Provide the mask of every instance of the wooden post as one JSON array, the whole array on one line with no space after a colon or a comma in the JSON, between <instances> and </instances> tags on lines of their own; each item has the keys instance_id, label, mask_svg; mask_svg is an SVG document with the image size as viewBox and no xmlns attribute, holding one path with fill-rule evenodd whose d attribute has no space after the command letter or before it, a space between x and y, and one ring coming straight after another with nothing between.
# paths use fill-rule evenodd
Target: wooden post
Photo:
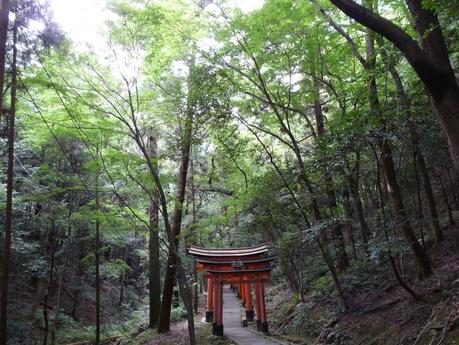
<instances>
[{"instance_id":1,"label":"wooden post","mask_svg":"<svg viewBox=\"0 0 459 345\"><path fill-rule=\"evenodd\" d=\"M214 308L215 314L213 326L213 335L223 336L223 284L220 278L216 278L214 282Z\"/></svg>"},{"instance_id":2,"label":"wooden post","mask_svg":"<svg viewBox=\"0 0 459 345\"><path fill-rule=\"evenodd\" d=\"M205 317L205 322L209 322L207 323L213 322L214 305L213 300L213 294L214 286L212 278L208 278L207 281L207 301Z\"/></svg>"},{"instance_id":3,"label":"wooden post","mask_svg":"<svg viewBox=\"0 0 459 345\"><path fill-rule=\"evenodd\" d=\"M260 296L261 316L261 331L266 334L269 334L269 330L267 321L266 312L265 297L264 290L264 286L263 282L260 282Z\"/></svg>"},{"instance_id":4,"label":"wooden post","mask_svg":"<svg viewBox=\"0 0 459 345\"><path fill-rule=\"evenodd\" d=\"M215 336L217 332L217 327L218 309L219 306L218 301L218 297L219 293L218 288L219 284L218 283L218 279L216 276L213 280L213 302L214 312L212 332Z\"/></svg>"},{"instance_id":5,"label":"wooden post","mask_svg":"<svg viewBox=\"0 0 459 345\"><path fill-rule=\"evenodd\" d=\"M246 303L246 296L245 285L244 283L240 283L240 287L242 303L242 307L245 307Z\"/></svg>"},{"instance_id":6,"label":"wooden post","mask_svg":"<svg viewBox=\"0 0 459 345\"><path fill-rule=\"evenodd\" d=\"M260 294L260 282L258 279L255 284L255 288L256 306L256 314L257 318L256 322L257 326L257 331L261 331L261 325L262 321L261 312L261 304L260 299L261 301Z\"/></svg>"},{"instance_id":7,"label":"wooden post","mask_svg":"<svg viewBox=\"0 0 459 345\"><path fill-rule=\"evenodd\" d=\"M217 327L217 331L219 336L223 336L223 282L221 281L219 281L219 317Z\"/></svg>"},{"instance_id":8,"label":"wooden post","mask_svg":"<svg viewBox=\"0 0 459 345\"><path fill-rule=\"evenodd\" d=\"M251 290L251 286L250 282L247 282L245 286L246 286L246 309L245 307L246 319L249 323L250 322L254 321L254 314L252 298Z\"/></svg>"}]
</instances>

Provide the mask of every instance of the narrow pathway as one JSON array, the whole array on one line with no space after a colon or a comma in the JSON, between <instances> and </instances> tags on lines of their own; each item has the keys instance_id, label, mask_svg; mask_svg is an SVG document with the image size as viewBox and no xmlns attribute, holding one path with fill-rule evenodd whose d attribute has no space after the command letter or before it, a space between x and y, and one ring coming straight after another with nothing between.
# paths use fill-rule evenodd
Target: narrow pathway
<instances>
[{"instance_id":1,"label":"narrow pathway","mask_svg":"<svg viewBox=\"0 0 459 345\"><path fill-rule=\"evenodd\" d=\"M282 343L275 341L251 331L245 328L241 327L241 312L240 301L228 286L224 286L223 295L223 315L224 335L239 345L278 345Z\"/></svg>"}]
</instances>

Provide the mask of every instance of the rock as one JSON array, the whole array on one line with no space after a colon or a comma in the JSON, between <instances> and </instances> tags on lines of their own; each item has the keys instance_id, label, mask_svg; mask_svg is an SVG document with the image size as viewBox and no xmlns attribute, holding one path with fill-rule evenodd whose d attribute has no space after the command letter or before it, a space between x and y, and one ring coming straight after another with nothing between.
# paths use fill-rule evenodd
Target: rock
<instances>
[{"instance_id":1,"label":"rock","mask_svg":"<svg viewBox=\"0 0 459 345\"><path fill-rule=\"evenodd\" d=\"M330 321L326 326L326 328L330 328L331 329L335 327L339 321L339 319L337 318L335 319Z\"/></svg>"},{"instance_id":2,"label":"rock","mask_svg":"<svg viewBox=\"0 0 459 345\"><path fill-rule=\"evenodd\" d=\"M335 342L336 338L336 332L330 332L327 336L326 340L326 344L331 344Z\"/></svg>"}]
</instances>

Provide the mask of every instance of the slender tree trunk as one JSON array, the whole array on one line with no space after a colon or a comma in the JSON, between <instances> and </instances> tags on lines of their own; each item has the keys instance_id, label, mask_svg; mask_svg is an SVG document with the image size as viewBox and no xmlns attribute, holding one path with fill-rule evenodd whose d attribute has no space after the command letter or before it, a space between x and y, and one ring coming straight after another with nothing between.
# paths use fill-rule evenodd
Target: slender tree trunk
<instances>
[{"instance_id":1,"label":"slender tree trunk","mask_svg":"<svg viewBox=\"0 0 459 345\"><path fill-rule=\"evenodd\" d=\"M56 340L56 334L59 322L60 311L61 305L61 299L63 287L64 279L69 258L71 245L72 241L71 236L71 229L70 220L71 212L69 212L68 221L69 222L67 236L67 243L65 257L63 265L62 270L59 276L57 293L55 311L52 328L51 329L51 344L54 345Z\"/></svg>"},{"instance_id":2,"label":"slender tree trunk","mask_svg":"<svg viewBox=\"0 0 459 345\"><path fill-rule=\"evenodd\" d=\"M441 173L436 173L435 169L433 167L432 170L433 176L435 176L437 180L440 185L443 197L447 210L449 221L452 226L455 223L453 218L451 205L449 200L448 195L445 184L442 178Z\"/></svg>"},{"instance_id":3,"label":"slender tree trunk","mask_svg":"<svg viewBox=\"0 0 459 345\"><path fill-rule=\"evenodd\" d=\"M96 221L95 256L95 267L96 273L95 277L96 301L96 330L95 345L100 345L100 330L101 326L100 313L100 219L99 221L100 213L99 215L100 210L99 189L99 177L97 177L96 190L96 206L97 216Z\"/></svg>"},{"instance_id":4,"label":"slender tree trunk","mask_svg":"<svg viewBox=\"0 0 459 345\"><path fill-rule=\"evenodd\" d=\"M337 266L339 270L343 270L349 266L349 260L346 252L342 228L342 224L332 225L332 232L337 258ZM314 76L313 81L315 97L314 98L314 111L316 122L318 140L325 134L324 119L320 96L320 88L317 80ZM332 216L336 214L337 205L336 198L336 194L334 189L333 180L330 174L326 171L324 171L324 177L328 207ZM314 70L311 74L315 75Z\"/></svg>"},{"instance_id":5,"label":"slender tree trunk","mask_svg":"<svg viewBox=\"0 0 459 345\"><path fill-rule=\"evenodd\" d=\"M298 269L295 264L292 256L290 252L286 252L282 250L278 250L279 263L283 273L287 279L288 284L293 292L300 293L300 284L298 280ZM272 243L276 243L279 237L275 230L277 229L279 232L280 227L270 209L266 207L266 212L268 213L270 222L271 222L274 230L273 231L267 230L267 237L268 241Z\"/></svg>"},{"instance_id":6,"label":"slender tree trunk","mask_svg":"<svg viewBox=\"0 0 459 345\"><path fill-rule=\"evenodd\" d=\"M168 332L170 324L170 316L174 286L175 286L177 258L178 253L173 253L170 249L167 264L162 296L161 305L158 327L158 333ZM180 166L179 172L178 187L176 197L177 198L172 226L173 233L175 238L175 247L178 248L179 244L178 237L180 234L182 211L186 185L186 179L189 156L189 149L187 154L183 154L188 150L185 149L182 154L182 160Z\"/></svg>"},{"instance_id":7,"label":"slender tree trunk","mask_svg":"<svg viewBox=\"0 0 459 345\"><path fill-rule=\"evenodd\" d=\"M459 206L456 194L457 189L457 185L454 181L451 175L450 169L447 167L446 166L444 170L445 170L448 177L451 193L454 203L455 208L457 209Z\"/></svg>"},{"instance_id":8,"label":"slender tree trunk","mask_svg":"<svg viewBox=\"0 0 459 345\"><path fill-rule=\"evenodd\" d=\"M365 217L361 200L360 195L359 189L354 177L350 176L348 178L349 189L352 196L353 201L358 221L359 221L360 230L362 241L365 247L366 247L370 235L370 231L367 223Z\"/></svg>"},{"instance_id":9,"label":"slender tree trunk","mask_svg":"<svg viewBox=\"0 0 459 345\"><path fill-rule=\"evenodd\" d=\"M0 344L6 344L8 339L7 332L8 306L9 283L10 277L11 246L12 224L12 220L14 176L14 148L15 126L16 99L17 77L17 69L16 65L17 51L16 47L17 33L17 27L15 22L13 30L13 52L12 71L11 94L11 99L10 112L8 118L8 156L7 179L7 192L6 199L4 243L3 264L3 277L1 298L0 319ZM9 2L4 0L2 10L0 28L4 25L8 26L8 18L3 24L4 9L8 17ZM3 80L3 74L0 75L1 83ZM0 67L0 74L2 66L4 67L4 62ZM1 46L2 42L0 42L0 55L1 53ZM5 52L3 50L3 61ZM2 94L0 94L0 99L2 99ZM4 91L1 87L0 92ZM0 35L3 33L0 30Z\"/></svg>"},{"instance_id":10,"label":"slender tree trunk","mask_svg":"<svg viewBox=\"0 0 459 345\"><path fill-rule=\"evenodd\" d=\"M192 94L189 90L187 102L186 118L183 130L181 154L181 161L178 176L176 198L173 219L171 226L171 230L173 237L174 245L170 245L162 295L160 315L158 325L158 333L168 332L170 328L170 317L172 302L173 290L175 283L176 270L179 258L178 257L179 237L181 229L182 214L185 195L188 169L191 147L193 124L193 111L194 100ZM181 277L183 285L182 297L185 304L188 297L187 288L185 277ZM192 61L190 67L190 75L188 83L190 91L193 89L192 80L194 69L194 61ZM189 321L189 327L195 327ZM192 309L191 311L191 321L193 318Z\"/></svg>"},{"instance_id":11,"label":"slender tree trunk","mask_svg":"<svg viewBox=\"0 0 459 345\"><path fill-rule=\"evenodd\" d=\"M201 246L200 240L198 240L200 236L199 232L196 227L197 219L196 195L196 187L194 177L195 173L194 168L194 159L192 158L190 162L191 168L191 175L190 179L191 185L192 212L192 231L195 243L197 242ZM195 315L198 311L199 296L198 292L199 288L198 273L196 266L193 271L194 279L194 299L193 303Z\"/></svg>"},{"instance_id":12,"label":"slender tree trunk","mask_svg":"<svg viewBox=\"0 0 459 345\"><path fill-rule=\"evenodd\" d=\"M34 290L33 299L30 316L30 319L33 323L35 319L35 315L41 299L41 295L44 289L46 282L43 278L37 278L36 282L34 282Z\"/></svg>"},{"instance_id":13,"label":"slender tree trunk","mask_svg":"<svg viewBox=\"0 0 459 345\"><path fill-rule=\"evenodd\" d=\"M401 265L401 271L402 275L400 275L395 259L393 255L390 247L387 248L387 255L389 259L392 270L398 284L410 294L414 299L419 300L423 300L414 290L410 288L405 279L403 269L403 262ZM381 181L381 174L379 164L377 157L376 151L374 151L375 157L377 164L377 188L379 199L378 207L381 211L383 228L384 230L384 236L387 243L389 242L389 236L387 230L387 225L385 207L385 200L383 190L380 183Z\"/></svg>"},{"instance_id":14,"label":"slender tree trunk","mask_svg":"<svg viewBox=\"0 0 459 345\"><path fill-rule=\"evenodd\" d=\"M418 242L414 232L408 220L405 209L402 196L398 185L390 143L385 139L379 139L378 144L381 151L381 161L387 189L393 205L398 226L401 235L410 248L418 269L419 278L425 278L432 274L431 262L426 253ZM368 77L369 103L370 111L378 117L382 131L386 132L386 125L382 113L378 97L375 72L376 62L376 55L374 47L374 33L369 29L367 29L366 38L366 63L364 66L368 73ZM371 8L374 0L367 0L366 2Z\"/></svg>"},{"instance_id":15,"label":"slender tree trunk","mask_svg":"<svg viewBox=\"0 0 459 345\"><path fill-rule=\"evenodd\" d=\"M349 196L349 192L347 188L344 188L343 193L343 202L345 213L348 218L350 221L348 225L349 238L351 242L354 260L357 260L357 255L356 250L353 221L353 214L350 200Z\"/></svg>"},{"instance_id":16,"label":"slender tree trunk","mask_svg":"<svg viewBox=\"0 0 459 345\"><path fill-rule=\"evenodd\" d=\"M161 299L160 272L159 249L159 203L155 192L150 204L149 250L149 303L150 311L149 328L153 328L157 326L160 312ZM149 140L149 152L151 161L156 170L159 171L159 165L158 158L159 160L158 147L156 137L150 135Z\"/></svg>"},{"instance_id":17,"label":"slender tree trunk","mask_svg":"<svg viewBox=\"0 0 459 345\"><path fill-rule=\"evenodd\" d=\"M43 291L45 293L44 298L45 299L46 298L47 288L47 282L46 277L41 277L38 283L37 289L35 293L35 298L32 307L32 320L34 319L37 308L40 306L41 302L41 295ZM53 248L52 244L50 243L51 235L51 227L49 227L46 233L42 248L47 257L49 255L49 251Z\"/></svg>"},{"instance_id":18,"label":"slender tree trunk","mask_svg":"<svg viewBox=\"0 0 459 345\"><path fill-rule=\"evenodd\" d=\"M419 226L422 246L425 252L426 250L425 242L424 229L424 221L423 208L420 190L418 169L416 161L416 154L413 150L413 165L415 178L416 192L416 198L413 194L413 204L415 208L417 202L418 210L418 218L420 222Z\"/></svg>"},{"instance_id":19,"label":"slender tree trunk","mask_svg":"<svg viewBox=\"0 0 459 345\"><path fill-rule=\"evenodd\" d=\"M327 265L331 273L332 277L333 280L337 289L345 310L349 309L349 305L346 297L341 286L336 270L329 258L325 248L323 247L323 243L319 238L317 241L318 246Z\"/></svg>"},{"instance_id":20,"label":"slender tree trunk","mask_svg":"<svg viewBox=\"0 0 459 345\"><path fill-rule=\"evenodd\" d=\"M365 39L366 47L366 59L361 56L351 38L335 23L329 20L336 30L342 34L349 43L354 53L368 74L368 90L370 111L378 117L382 131L386 131L386 125L381 112L378 96L375 73L376 57L374 46L374 31L382 35L397 45L407 58L428 88L431 83L436 85L430 88L432 92L441 87L444 91L444 85L439 85L435 77L431 78L431 71L434 75L438 68L432 65L432 71L421 70L429 65L429 59L415 42L406 33L389 21L372 12L373 0L365 0L366 8L350 0L329 0L345 13L367 27ZM406 216L403 200L398 185L391 150L389 143L386 139L380 139L378 143L382 155L381 164L385 179L387 190L391 198L400 233L410 248L421 278L429 276L432 272L431 262L424 250L419 244ZM459 153L459 138L458 140L457 151ZM422 63L424 68L419 68ZM459 165L459 154L457 162ZM459 129L459 120L457 124Z\"/></svg>"},{"instance_id":21,"label":"slender tree trunk","mask_svg":"<svg viewBox=\"0 0 459 345\"><path fill-rule=\"evenodd\" d=\"M82 266L78 265L76 273L73 277L74 282L73 293L73 299L71 315L74 320L78 322L77 312L79 304L79 297L83 288L85 283L85 279L82 270ZM78 254L76 257L79 263L84 256L83 253L84 249L83 244L80 240L78 248Z\"/></svg>"},{"instance_id":22,"label":"slender tree trunk","mask_svg":"<svg viewBox=\"0 0 459 345\"><path fill-rule=\"evenodd\" d=\"M269 158L270 162L275 169L281 179L284 186L288 191L294 202L298 210L301 214L306 228L311 226L306 213L282 172L281 170L274 160L274 158L267 147L253 129L246 124L246 128L252 133L258 142L263 148ZM334 282L338 290L343 301L344 308L347 309L348 305L343 291L341 287L335 267L328 252L328 241L324 232L321 230L316 239L318 245L323 258L331 273ZM317 222L321 220L320 209L318 207L314 211ZM317 205L317 203L313 203L312 205ZM300 168L301 170L301 163Z\"/></svg>"},{"instance_id":23,"label":"slender tree trunk","mask_svg":"<svg viewBox=\"0 0 459 345\"><path fill-rule=\"evenodd\" d=\"M417 162L417 166L421 175L423 183L423 187L429 208L429 211L431 219L431 227L437 243L441 242L443 239L443 234L439 224L437 210L430 179L424 157L420 149L419 138L418 132L411 111L411 103L406 93L400 76L392 62L391 63L384 49L382 49L381 53L386 63L395 85L402 105L407 115L409 131L413 147L415 158ZM382 42L379 43L382 47Z\"/></svg>"},{"instance_id":24,"label":"slender tree trunk","mask_svg":"<svg viewBox=\"0 0 459 345\"><path fill-rule=\"evenodd\" d=\"M79 298L80 292L81 294L81 289L79 288L74 288L73 293L73 299L71 315L74 320L77 321L78 321L77 314L77 309ZM82 283L84 281L80 274L79 276L78 274L77 279Z\"/></svg>"},{"instance_id":25,"label":"slender tree trunk","mask_svg":"<svg viewBox=\"0 0 459 345\"><path fill-rule=\"evenodd\" d=\"M119 283L120 283L119 299L118 304L120 308L124 302L124 289L126 278L126 271L123 269L120 275ZM122 258L124 262L126 262L127 256L127 249L125 245L122 249Z\"/></svg>"},{"instance_id":26,"label":"slender tree trunk","mask_svg":"<svg viewBox=\"0 0 459 345\"><path fill-rule=\"evenodd\" d=\"M48 316L49 300L50 295L52 295L52 291L54 278L55 256L58 248L57 240L55 237L56 235L55 222L53 218L51 221L51 229L49 232L48 241L50 253L50 267L48 277L48 282L44 298L43 312L44 324L45 324L44 328L44 332L43 345L47 345L48 341L49 327L49 320Z\"/></svg>"},{"instance_id":27,"label":"slender tree trunk","mask_svg":"<svg viewBox=\"0 0 459 345\"><path fill-rule=\"evenodd\" d=\"M154 167L149 157L148 149L144 143L142 136L138 128L135 116L133 116L133 123L134 127L128 126L129 129L138 147L146 161L148 170L157 188L159 201L164 222L164 226L169 244L169 250L177 264L173 269L177 269L179 288L183 300L187 310L188 328L189 337L190 341L190 345L196 345L196 338L194 326L194 320L191 302L187 297L188 295L184 290L189 290L186 279L184 270L175 243L175 236L172 226L170 222L167 199L160 178L158 171ZM170 315L170 304L169 306L169 317Z\"/></svg>"},{"instance_id":28,"label":"slender tree trunk","mask_svg":"<svg viewBox=\"0 0 459 345\"><path fill-rule=\"evenodd\" d=\"M6 46L8 29L9 19L10 4L10 0L1 0L1 5L2 5L0 13L0 124L2 119L3 113L3 95L5 75L6 51Z\"/></svg>"},{"instance_id":29,"label":"slender tree trunk","mask_svg":"<svg viewBox=\"0 0 459 345\"><path fill-rule=\"evenodd\" d=\"M419 276L421 279L430 276L432 273L431 263L426 253L418 241L408 221L400 191L399 190L392 159L387 157L391 157L391 151L387 144L383 146L383 152L382 163L384 175L388 192L393 204L399 230L401 235L410 248L418 269Z\"/></svg>"}]
</instances>

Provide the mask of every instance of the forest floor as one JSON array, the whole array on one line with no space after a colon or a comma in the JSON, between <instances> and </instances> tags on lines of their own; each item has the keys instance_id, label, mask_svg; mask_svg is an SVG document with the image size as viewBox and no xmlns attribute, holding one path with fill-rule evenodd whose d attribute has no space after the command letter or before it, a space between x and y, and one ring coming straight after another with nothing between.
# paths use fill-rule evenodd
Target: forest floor
<instances>
[{"instance_id":1,"label":"forest floor","mask_svg":"<svg viewBox=\"0 0 459 345\"><path fill-rule=\"evenodd\" d=\"M136 337L118 345L185 345L189 344L187 321L183 319L183 321L172 323L169 332L162 334L157 334L156 331L147 330L140 334ZM232 341L225 337L220 337L212 335L212 325L204 323L202 320L204 318L205 308L205 296L200 295L198 306L198 312L194 317L197 345L235 345Z\"/></svg>"},{"instance_id":2,"label":"forest floor","mask_svg":"<svg viewBox=\"0 0 459 345\"><path fill-rule=\"evenodd\" d=\"M164 334L158 334L154 331L145 331L135 338L126 342L121 342L120 345L185 345L189 344L188 336L187 321L183 321L172 324L170 331ZM211 326L203 323L196 319L195 321L195 325L197 344L202 345L212 344L213 345L232 345L235 344L225 337L218 337L211 334ZM198 318L202 313L198 313Z\"/></svg>"},{"instance_id":3,"label":"forest floor","mask_svg":"<svg viewBox=\"0 0 459 345\"><path fill-rule=\"evenodd\" d=\"M368 259L366 264L356 260L347 271L340 276L351 306L348 311L343 311L340 300L327 274L323 274L310 284L304 295L304 302L284 285L273 285L267 289L267 311L272 335L284 341L300 344L424 345L459 344L459 223L445 230L445 239L441 245L435 247L428 240L426 244L437 273L431 278L421 282L416 280L410 257L404 256L404 273L410 286L423 297L424 301L416 301L398 285L388 264L383 260L377 264ZM107 340L104 345L179 345L188 343L186 320L171 324L171 332L159 335L149 330L140 333L139 325L147 314L142 312L138 321L134 316L128 331L135 328L138 335L126 337L127 331L120 335L120 325L117 319L122 311L113 301L119 293L117 285L105 285L103 307L104 328ZM78 324L68 316L72 309L72 300L67 292L61 302L66 314L61 314L61 329L58 336L57 344L89 344L94 333L93 324L93 291L89 290L80 300L82 307L77 310ZM17 344L36 344L29 340L43 338L42 309L38 309L35 323L39 325L33 329L28 321L31 303L34 299L34 293L16 284L17 288L12 294L14 317L10 323ZM226 338L215 337L211 333L211 327L201 322L204 310L205 297L201 295L199 312L195 317L198 344L231 345L231 341ZM140 300L134 303L139 308L146 304ZM17 281L21 281L20 277L12 277ZM54 305L55 301L51 299L50 304Z\"/></svg>"},{"instance_id":4,"label":"forest floor","mask_svg":"<svg viewBox=\"0 0 459 345\"><path fill-rule=\"evenodd\" d=\"M459 344L459 224L446 229L444 243L435 247L430 243L429 253L436 269L435 275L430 279L423 281L407 278L407 282L424 300L416 301L402 288L398 285L388 264L382 260L378 266L372 261L362 267L362 262L351 266L347 273L341 276L350 304L349 310L344 311L337 295L330 281L323 276L306 292L304 302L284 285L273 285L267 288L267 309L271 335L284 342L303 345L319 344L368 345L422 345ZM162 335L145 332L125 345L179 345L188 343L188 335L185 320L172 325L169 333ZM233 345L227 338L216 337L211 334L211 328L200 321L204 311L204 296L201 296L199 312L195 317L197 340L198 344ZM404 257L404 276L409 277L415 276L409 257Z\"/></svg>"},{"instance_id":5,"label":"forest floor","mask_svg":"<svg viewBox=\"0 0 459 345\"><path fill-rule=\"evenodd\" d=\"M271 322L271 330L274 336L299 344L329 344L396 345L459 344L459 224L445 230L445 239L440 246L428 248L436 269L435 276L422 282L411 278L406 281L424 300L415 301L407 292L398 285L388 264L383 262L378 265L370 263L362 268L351 268L346 274L341 276L351 307L345 312L331 283L323 284L323 278L305 294L305 303L301 302L300 298L284 286L273 286L268 289L267 296L268 318ZM404 262L405 270L404 274L408 277L416 276L409 257L405 257Z\"/></svg>"}]
</instances>

